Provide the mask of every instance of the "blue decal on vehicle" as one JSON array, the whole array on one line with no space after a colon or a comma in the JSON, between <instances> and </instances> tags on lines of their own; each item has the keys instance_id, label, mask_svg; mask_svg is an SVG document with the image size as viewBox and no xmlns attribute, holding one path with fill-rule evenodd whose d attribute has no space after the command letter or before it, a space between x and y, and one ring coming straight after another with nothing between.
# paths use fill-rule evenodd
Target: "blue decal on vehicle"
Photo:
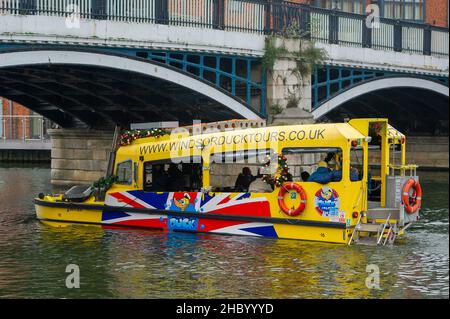
<instances>
[{"instance_id":1,"label":"blue decal on vehicle","mask_svg":"<svg viewBox=\"0 0 450 319\"><path fill-rule=\"evenodd\" d=\"M197 231L198 223L198 218L179 217L169 216L168 219L168 226L169 230L194 231Z\"/></svg>"},{"instance_id":2,"label":"blue decal on vehicle","mask_svg":"<svg viewBox=\"0 0 450 319\"><path fill-rule=\"evenodd\" d=\"M169 194L168 192L161 193L145 192L141 190L135 190L131 191L127 192L132 195L146 203L157 209L164 210Z\"/></svg>"},{"instance_id":3,"label":"blue decal on vehicle","mask_svg":"<svg viewBox=\"0 0 450 319\"><path fill-rule=\"evenodd\" d=\"M124 212L113 211L107 212L109 211L104 211L102 214L102 221L105 221L115 219L122 218L130 216L130 215Z\"/></svg>"},{"instance_id":4,"label":"blue decal on vehicle","mask_svg":"<svg viewBox=\"0 0 450 319\"><path fill-rule=\"evenodd\" d=\"M248 232L263 236L264 237L268 237L277 238L278 236L273 226L262 226L258 227L253 227L241 229L243 230L247 232Z\"/></svg>"},{"instance_id":5,"label":"blue decal on vehicle","mask_svg":"<svg viewBox=\"0 0 450 319\"><path fill-rule=\"evenodd\" d=\"M330 218L333 217L339 217L340 199L338 193L330 187L326 186L318 190L315 195L314 202L314 206L316 210L321 216Z\"/></svg>"}]
</instances>

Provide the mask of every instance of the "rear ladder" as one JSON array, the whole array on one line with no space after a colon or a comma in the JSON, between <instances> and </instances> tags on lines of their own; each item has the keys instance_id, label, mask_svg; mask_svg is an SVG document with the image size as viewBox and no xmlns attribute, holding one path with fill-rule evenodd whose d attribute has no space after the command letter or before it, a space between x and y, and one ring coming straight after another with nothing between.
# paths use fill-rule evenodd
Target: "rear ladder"
<instances>
[{"instance_id":1,"label":"rear ladder","mask_svg":"<svg viewBox=\"0 0 450 319\"><path fill-rule=\"evenodd\" d=\"M375 245L384 245L388 244L392 245L397 237L399 229L396 220L391 218L393 213L393 209L384 209L383 214L387 214L387 216L381 216L380 212L376 212L376 214L371 214L369 210L368 214L365 211L361 214L349 240L348 245L356 244ZM382 219L385 222L362 222L362 217L367 217L368 220ZM365 236L361 236L361 232L365 234Z\"/></svg>"}]
</instances>

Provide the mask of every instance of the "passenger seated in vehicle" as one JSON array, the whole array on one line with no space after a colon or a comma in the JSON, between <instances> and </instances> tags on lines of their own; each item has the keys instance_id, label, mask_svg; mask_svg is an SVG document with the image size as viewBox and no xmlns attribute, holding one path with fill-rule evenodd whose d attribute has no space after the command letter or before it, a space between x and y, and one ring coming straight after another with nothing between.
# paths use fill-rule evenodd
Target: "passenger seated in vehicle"
<instances>
[{"instance_id":1,"label":"passenger seated in vehicle","mask_svg":"<svg viewBox=\"0 0 450 319\"><path fill-rule=\"evenodd\" d=\"M357 181L361 180L358 170L355 168L351 167L350 172L350 180L353 181ZM342 177L342 170L340 169L331 172L332 177L332 181L341 181Z\"/></svg>"},{"instance_id":2,"label":"passenger seated in vehicle","mask_svg":"<svg viewBox=\"0 0 450 319\"><path fill-rule=\"evenodd\" d=\"M342 166L342 155L339 153L328 153L325 159L324 160L327 164L331 171L332 170L340 170Z\"/></svg>"},{"instance_id":3,"label":"passenger seated in vehicle","mask_svg":"<svg viewBox=\"0 0 450 319\"><path fill-rule=\"evenodd\" d=\"M184 183L184 179L183 174L176 164L171 163L168 169L168 190L171 191L179 191L183 190Z\"/></svg>"},{"instance_id":4,"label":"passenger seated in vehicle","mask_svg":"<svg viewBox=\"0 0 450 319\"><path fill-rule=\"evenodd\" d=\"M336 182L341 181L342 177L342 162L340 161L337 163L336 164L335 157L333 157L328 163L329 165L333 165L335 168L335 169L331 171L332 179L333 182Z\"/></svg>"},{"instance_id":5,"label":"passenger seated in vehicle","mask_svg":"<svg viewBox=\"0 0 450 319\"><path fill-rule=\"evenodd\" d=\"M362 180L362 177L357 168L351 167L350 170L350 180L353 181L358 181Z\"/></svg>"},{"instance_id":6,"label":"passenger seated in vehicle","mask_svg":"<svg viewBox=\"0 0 450 319\"><path fill-rule=\"evenodd\" d=\"M331 172L328 167L327 163L324 161L319 161L317 170L313 173L312 173L308 179L308 182L316 182L321 184L325 184L329 183L332 179L332 175Z\"/></svg>"},{"instance_id":7,"label":"passenger seated in vehicle","mask_svg":"<svg viewBox=\"0 0 450 319\"><path fill-rule=\"evenodd\" d=\"M167 191L168 187L169 178L167 173L162 165L155 165L153 169L154 169L153 178L153 190L156 191Z\"/></svg>"},{"instance_id":8,"label":"passenger seated in vehicle","mask_svg":"<svg viewBox=\"0 0 450 319\"><path fill-rule=\"evenodd\" d=\"M252 173L249 167L245 167L242 169L242 173L239 174L235 183L235 191L238 192L247 192L251 183L255 181L256 177L252 175Z\"/></svg>"},{"instance_id":9,"label":"passenger seated in vehicle","mask_svg":"<svg viewBox=\"0 0 450 319\"><path fill-rule=\"evenodd\" d=\"M308 172L304 171L301 173L301 178L303 182L307 182L310 176L310 174Z\"/></svg>"},{"instance_id":10,"label":"passenger seated in vehicle","mask_svg":"<svg viewBox=\"0 0 450 319\"><path fill-rule=\"evenodd\" d=\"M336 182L337 181L341 181L342 177L342 170L336 170L331 172L332 181Z\"/></svg>"},{"instance_id":11,"label":"passenger seated in vehicle","mask_svg":"<svg viewBox=\"0 0 450 319\"><path fill-rule=\"evenodd\" d=\"M250 193L271 193L274 191L273 190L272 186L267 183L260 178L256 178L250 185L248 191Z\"/></svg>"}]
</instances>

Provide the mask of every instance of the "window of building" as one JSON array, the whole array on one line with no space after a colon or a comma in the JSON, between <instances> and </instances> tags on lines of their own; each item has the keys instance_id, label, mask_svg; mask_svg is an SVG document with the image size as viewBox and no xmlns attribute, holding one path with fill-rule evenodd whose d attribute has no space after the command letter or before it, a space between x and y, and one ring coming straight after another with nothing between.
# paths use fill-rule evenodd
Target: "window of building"
<instances>
[{"instance_id":1,"label":"window of building","mask_svg":"<svg viewBox=\"0 0 450 319\"><path fill-rule=\"evenodd\" d=\"M242 13L243 9L245 5L245 3L243 3L240 1L233 0L229 0L228 3L228 8L229 12L237 12Z\"/></svg>"},{"instance_id":2,"label":"window of building","mask_svg":"<svg viewBox=\"0 0 450 319\"><path fill-rule=\"evenodd\" d=\"M347 12L359 14L364 14L365 10L365 5L366 1L364 0L316 0L312 3L317 7L318 7L326 9L335 9Z\"/></svg>"},{"instance_id":3,"label":"window of building","mask_svg":"<svg viewBox=\"0 0 450 319\"><path fill-rule=\"evenodd\" d=\"M126 161L122 162L117 165L116 176L117 174L117 179L116 183L121 184L125 184L130 185L132 182L132 163L131 159Z\"/></svg>"},{"instance_id":4,"label":"window of building","mask_svg":"<svg viewBox=\"0 0 450 319\"><path fill-rule=\"evenodd\" d=\"M382 17L393 19L424 21L425 19L425 0L372 0L371 3L378 5L380 9L380 13ZM325 9L335 9L347 12L361 14L365 14L365 9L367 2L366 0L314 0L313 5Z\"/></svg>"},{"instance_id":5,"label":"window of building","mask_svg":"<svg viewBox=\"0 0 450 319\"><path fill-rule=\"evenodd\" d=\"M425 0L380 0L378 1L381 8L381 13L383 17L393 19L412 20L425 21Z\"/></svg>"}]
</instances>

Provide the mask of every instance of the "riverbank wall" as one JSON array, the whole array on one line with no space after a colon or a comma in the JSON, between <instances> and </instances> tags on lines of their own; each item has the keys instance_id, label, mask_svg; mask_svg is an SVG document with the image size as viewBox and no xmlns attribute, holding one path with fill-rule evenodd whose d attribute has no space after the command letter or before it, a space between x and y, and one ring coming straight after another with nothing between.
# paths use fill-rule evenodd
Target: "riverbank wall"
<instances>
[{"instance_id":1,"label":"riverbank wall","mask_svg":"<svg viewBox=\"0 0 450 319\"><path fill-rule=\"evenodd\" d=\"M443 136L442 137L430 136L420 137L412 136L407 138L406 157L407 162L417 164L423 170L449 170L449 136Z\"/></svg>"},{"instance_id":2,"label":"riverbank wall","mask_svg":"<svg viewBox=\"0 0 450 319\"><path fill-rule=\"evenodd\" d=\"M406 164L414 164L418 165L420 170L424 171L437 170L437 171L442 170L442 171L449 170L449 138L444 136L440 137L434 136L409 136L406 141ZM369 165L373 165L380 162L380 158L381 154L378 152L369 152ZM396 164L400 164L400 154L396 154L395 160Z\"/></svg>"},{"instance_id":3,"label":"riverbank wall","mask_svg":"<svg viewBox=\"0 0 450 319\"><path fill-rule=\"evenodd\" d=\"M11 162L34 163L50 163L51 159L51 150L27 150L5 149L0 149L0 162Z\"/></svg>"}]
</instances>

